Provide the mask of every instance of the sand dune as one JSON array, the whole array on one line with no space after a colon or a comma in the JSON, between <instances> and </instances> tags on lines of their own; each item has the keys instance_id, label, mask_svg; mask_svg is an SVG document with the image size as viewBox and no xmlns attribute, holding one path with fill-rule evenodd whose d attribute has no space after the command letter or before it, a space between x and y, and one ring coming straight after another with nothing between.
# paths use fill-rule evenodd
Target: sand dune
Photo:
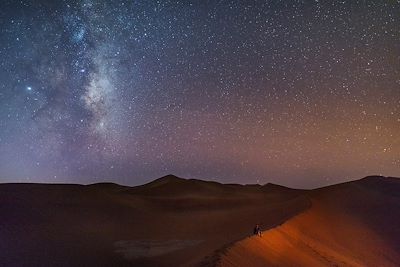
<instances>
[{"instance_id":1,"label":"sand dune","mask_svg":"<svg viewBox=\"0 0 400 267\"><path fill-rule=\"evenodd\" d=\"M109 183L90 185L0 184L0 265L10 267L59 266L141 266L204 266L213 264L215 251L233 242L248 237L255 222L261 222L265 228L274 227L309 207L309 201L300 191L271 186L265 187L254 185L223 185L218 183L183 179L172 176L167 176L146 185L135 187L127 187Z\"/></svg>"},{"instance_id":2,"label":"sand dune","mask_svg":"<svg viewBox=\"0 0 400 267\"><path fill-rule=\"evenodd\" d=\"M223 267L246 266L369 266L400 266L400 253L398 249L400 245L400 180L395 178L368 177L361 180L328 187L311 191L306 194L311 200L312 204L311 208L289 220L282 225L265 232L262 237L251 237L236 243L221 254L218 265Z\"/></svg>"},{"instance_id":3,"label":"sand dune","mask_svg":"<svg viewBox=\"0 0 400 267\"><path fill-rule=\"evenodd\" d=\"M0 184L0 265L9 267L86 266L138 266L142 267L151 266L163 267L180 266L224 267L237 266L253 267L262 266L399 266L400 260L399 253L396 249L400 247L400 191L399 178L370 177L357 181L309 191L292 189L272 184L263 186L223 184L191 179L183 179L170 175L138 187L128 187L110 183L102 183L90 185L8 184ZM252 237L251 232L255 223L261 223L263 228L272 230L264 232L263 237Z\"/></svg>"}]
</instances>

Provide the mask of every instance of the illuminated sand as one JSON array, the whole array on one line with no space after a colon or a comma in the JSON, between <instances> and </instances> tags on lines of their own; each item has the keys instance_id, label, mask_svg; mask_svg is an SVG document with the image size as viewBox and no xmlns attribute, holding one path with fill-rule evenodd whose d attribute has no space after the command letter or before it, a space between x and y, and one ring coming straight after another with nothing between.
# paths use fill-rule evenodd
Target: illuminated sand
<instances>
[{"instance_id":1,"label":"illuminated sand","mask_svg":"<svg viewBox=\"0 0 400 267\"><path fill-rule=\"evenodd\" d=\"M233 245L221 257L218 266L225 267L248 266L256 267L263 266L400 266L400 254L398 249L400 245L400 179L370 177L359 181L333 186L313 191L308 193L312 203L312 207L300 215L296 216L280 226L265 232L261 238L257 237L248 238Z\"/></svg>"}]
</instances>

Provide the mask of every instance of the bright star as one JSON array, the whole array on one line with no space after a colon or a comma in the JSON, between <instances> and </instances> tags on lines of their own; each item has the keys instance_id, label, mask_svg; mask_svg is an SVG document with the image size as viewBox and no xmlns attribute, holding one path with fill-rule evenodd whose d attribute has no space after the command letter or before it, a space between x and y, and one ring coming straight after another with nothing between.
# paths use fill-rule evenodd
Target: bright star
<instances>
[{"instance_id":1,"label":"bright star","mask_svg":"<svg viewBox=\"0 0 400 267\"><path fill-rule=\"evenodd\" d=\"M29 92L30 90L31 92L32 88L31 86L27 86L26 88Z\"/></svg>"}]
</instances>

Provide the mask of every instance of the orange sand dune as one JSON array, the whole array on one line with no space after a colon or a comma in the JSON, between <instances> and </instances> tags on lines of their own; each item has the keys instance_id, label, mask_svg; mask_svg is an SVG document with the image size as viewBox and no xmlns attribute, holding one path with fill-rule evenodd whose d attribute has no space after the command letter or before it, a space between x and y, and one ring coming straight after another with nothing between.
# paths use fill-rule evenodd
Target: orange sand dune
<instances>
[{"instance_id":1,"label":"orange sand dune","mask_svg":"<svg viewBox=\"0 0 400 267\"><path fill-rule=\"evenodd\" d=\"M265 232L262 237L251 237L236 243L225 251L220 258L218 265L222 267L263 266L386 266L400 266L400 180L395 178L370 177L357 181L328 187L311 191L307 194L312 202L311 208L301 214L294 217L282 225Z\"/></svg>"}]
</instances>

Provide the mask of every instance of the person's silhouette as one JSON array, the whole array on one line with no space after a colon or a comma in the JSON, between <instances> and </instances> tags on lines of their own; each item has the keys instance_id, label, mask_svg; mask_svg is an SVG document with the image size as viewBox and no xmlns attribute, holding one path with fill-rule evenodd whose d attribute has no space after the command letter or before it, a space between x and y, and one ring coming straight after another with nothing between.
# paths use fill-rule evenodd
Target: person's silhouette
<instances>
[{"instance_id":1,"label":"person's silhouette","mask_svg":"<svg viewBox=\"0 0 400 267\"><path fill-rule=\"evenodd\" d=\"M261 237L261 229L259 225L260 224L256 224L254 228L254 232L253 230L254 235L257 235Z\"/></svg>"}]
</instances>

